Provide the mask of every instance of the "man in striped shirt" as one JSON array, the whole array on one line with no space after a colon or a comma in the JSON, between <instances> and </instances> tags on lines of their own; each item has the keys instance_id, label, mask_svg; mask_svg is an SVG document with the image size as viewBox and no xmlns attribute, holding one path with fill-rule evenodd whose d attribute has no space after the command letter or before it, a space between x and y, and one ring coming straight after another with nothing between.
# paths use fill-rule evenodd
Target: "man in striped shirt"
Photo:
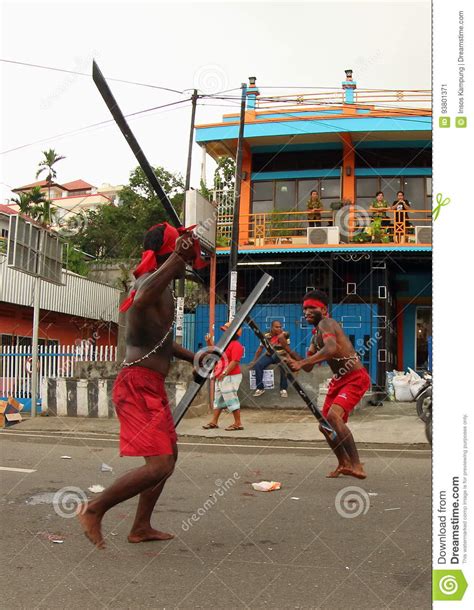
<instances>
[{"instance_id":1,"label":"man in striped shirt","mask_svg":"<svg viewBox=\"0 0 474 610\"><path fill-rule=\"evenodd\" d=\"M263 371L272 364L278 363L278 359L276 355L269 355L266 351L261 355L264 350L264 346L260 345L256 352L252 362L256 377L256 389L253 395L255 397L261 396L265 391L263 381ZM271 343L278 355L286 355L286 351L281 342L284 341L288 346L290 343L290 336L288 332L284 331L280 321L274 320L271 325L270 331L265 334L266 339ZM288 385L288 381L284 371L280 368L280 395L283 399L288 397L287 389Z\"/></svg>"}]
</instances>

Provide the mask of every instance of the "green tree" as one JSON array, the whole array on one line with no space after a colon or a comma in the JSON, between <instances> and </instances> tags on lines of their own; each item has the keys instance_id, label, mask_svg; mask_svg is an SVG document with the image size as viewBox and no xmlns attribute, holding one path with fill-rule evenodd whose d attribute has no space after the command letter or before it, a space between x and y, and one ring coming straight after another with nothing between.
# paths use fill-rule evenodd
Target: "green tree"
<instances>
[{"instance_id":1,"label":"green tree","mask_svg":"<svg viewBox=\"0 0 474 610\"><path fill-rule=\"evenodd\" d=\"M152 226L168 219L167 215L160 201L151 188L142 170L138 167L131 172L129 184L122 189L120 193L121 204L117 206L111 205L104 205L97 210L88 212L84 223L75 234L69 240L81 250L99 259L122 259L139 258L142 250L143 238L147 230ZM178 174L174 174L158 166L155 171L164 191L179 214L182 210L184 198L184 185L182 177Z\"/></svg>"},{"instance_id":2,"label":"green tree","mask_svg":"<svg viewBox=\"0 0 474 610\"><path fill-rule=\"evenodd\" d=\"M51 188L53 181L58 176L54 166L60 161L66 158L66 157L58 155L54 149L43 151L44 158L39 162L36 174L37 179L42 173L46 172L46 180L48 188L48 199L35 206L34 211L36 219L47 225L52 223L54 215L54 209L51 205Z\"/></svg>"},{"instance_id":3,"label":"green tree","mask_svg":"<svg viewBox=\"0 0 474 610\"><path fill-rule=\"evenodd\" d=\"M24 214L29 216L32 210L33 205L31 199L31 192L20 192L18 196L10 200L17 205L21 214Z\"/></svg>"},{"instance_id":4,"label":"green tree","mask_svg":"<svg viewBox=\"0 0 474 610\"><path fill-rule=\"evenodd\" d=\"M39 162L36 177L37 179L42 173L47 172L46 180L48 187L48 199L51 200L50 193L51 185L58 175L54 166L61 160L65 159L66 157L58 155L54 149L50 149L46 151L43 151L44 158Z\"/></svg>"},{"instance_id":5,"label":"green tree","mask_svg":"<svg viewBox=\"0 0 474 610\"><path fill-rule=\"evenodd\" d=\"M86 258L83 252L82 252L70 243L68 243L66 247L67 251L67 269L82 276L87 276L89 272L89 266L87 265Z\"/></svg>"},{"instance_id":6,"label":"green tree","mask_svg":"<svg viewBox=\"0 0 474 610\"><path fill-rule=\"evenodd\" d=\"M214 173L214 188L217 190L229 190L233 192L235 187L235 179L236 167L234 159L228 156L226 157L220 157L217 163L217 166Z\"/></svg>"},{"instance_id":7,"label":"green tree","mask_svg":"<svg viewBox=\"0 0 474 610\"><path fill-rule=\"evenodd\" d=\"M55 210L51 203L44 195L39 186L35 186L29 191L24 193L20 193L18 197L11 200L18 205L21 213L26 215L33 219L46 224L51 224Z\"/></svg>"}]
</instances>

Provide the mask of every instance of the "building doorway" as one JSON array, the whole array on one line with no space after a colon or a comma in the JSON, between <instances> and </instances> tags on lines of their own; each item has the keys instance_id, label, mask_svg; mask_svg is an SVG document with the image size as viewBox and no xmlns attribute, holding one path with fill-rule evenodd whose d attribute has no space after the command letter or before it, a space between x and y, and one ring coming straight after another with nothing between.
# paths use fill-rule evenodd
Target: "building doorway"
<instances>
[{"instance_id":1,"label":"building doorway","mask_svg":"<svg viewBox=\"0 0 474 610\"><path fill-rule=\"evenodd\" d=\"M432 333L432 307L417 307L416 312L416 320L415 355L415 360L416 370L425 369L429 369L429 345Z\"/></svg>"}]
</instances>

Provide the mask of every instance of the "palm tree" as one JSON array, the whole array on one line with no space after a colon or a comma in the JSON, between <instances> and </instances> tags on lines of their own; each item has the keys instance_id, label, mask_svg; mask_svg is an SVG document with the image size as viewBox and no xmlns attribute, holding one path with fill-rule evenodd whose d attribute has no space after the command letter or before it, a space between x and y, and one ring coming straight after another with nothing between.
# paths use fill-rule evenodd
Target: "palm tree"
<instances>
[{"instance_id":1,"label":"palm tree","mask_svg":"<svg viewBox=\"0 0 474 610\"><path fill-rule=\"evenodd\" d=\"M52 223L54 214L56 210L51 204L51 201L45 197L39 186L35 186L30 192L31 202L33 205L31 212L31 216L43 224L48 225Z\"/></svg>"},{"instance_id":2,"label":"palm tree","mask_svg":"<svg viewBox=\"0 0 474 610\"><path fill-rule=\"evenodd\" d=\"M32 188L29 192L19 194L19 197L11 200L19 207L21 213L26 215L35 220L47 225L51 223L56 209L51 206L51 202L45 197L39 186L37 186Z\"/></svg>"},{"instance_id":3,"label":"palm tree","mask_svg":"<svg viewBox=\"0 0 474 610\"><path fill-rule=\"evenodd\" d=\"M31 197L31 192L20 192L18 197L12 199L11 201L19 207L20 213L30 216L33 208Z\"/></svg>"},{"instance_id":4,"label":"palm tree","mask_svg":"<svg viewBox=\"0 0 474 610\"><path fill-rule=\"evenodd\" d=\"M44 157L42 161L38 164L38 170L36 174L37 179L45 170L47 173L46 181L48 186L48 199L51 199L50 195L50 191L53 180L56 179L57 173L53 166L59 161L65 159L64 155L59 157L54 149L50 149L43 152Z\"/></svg>"}]
</instances>

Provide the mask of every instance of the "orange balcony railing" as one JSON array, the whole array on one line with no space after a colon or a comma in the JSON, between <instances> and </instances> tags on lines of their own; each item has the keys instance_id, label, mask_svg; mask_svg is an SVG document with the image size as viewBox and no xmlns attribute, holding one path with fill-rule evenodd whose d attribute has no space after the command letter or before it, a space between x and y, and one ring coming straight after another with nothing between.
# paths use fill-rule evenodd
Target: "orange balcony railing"
<instances>
[{"instance_id":1,"label":"orange balcony railing","mask_svg":"<svg viewBox=\"0 0 474 610\"><path fill-rule=\"evenodd\" d=\"M337 246L341 244L357 247L361 245L373 243L397 245L418 244L431 244L431 210L412 209L408 212L402 212L389 209L382 209L374 213L359 207L348 206L342 210L336 211L323 210L313 215L308 215L308 211L276 211L240 215L239 245L260 248L266 248L276 245L290 248L303 246L322 247L329 245ZM221 214L218 219L217 234L217 246L223 248L229 247L232 233L232 214ZM326 229L337 226L338 230L314 231L315 228Z\"/></svg>"},{"instance_id":2,"label":"orange balcony railing","mask_svg":"<svg viewBox=\"0 0 474 610\"><path fill-rule=\"evenodd\" d=\"M354 92L354 103L348 106L366 105L383 107L410 108L431 108L432 100L432 90L420 90L416 89L408 90L368 89L356 88ZM344 91L340 89L300 93L292 93L284 95L265 95L263 92L257 100L257 111L289 109L290 105L304 107L340 105L344 105Z\"/></svg>"}]
</instances>

